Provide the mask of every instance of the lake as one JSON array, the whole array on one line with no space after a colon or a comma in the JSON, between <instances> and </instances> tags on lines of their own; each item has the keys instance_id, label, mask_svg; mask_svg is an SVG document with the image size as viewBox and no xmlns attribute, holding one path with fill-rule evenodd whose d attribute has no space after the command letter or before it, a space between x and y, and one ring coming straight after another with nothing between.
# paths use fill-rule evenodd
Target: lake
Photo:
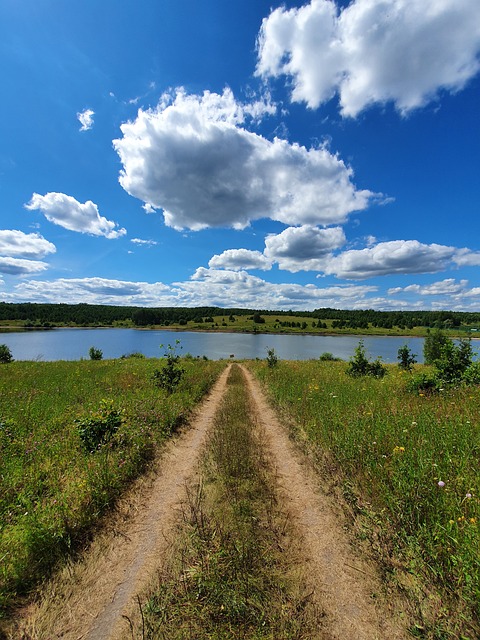
<instances>
[{"instance_id":1,"label":"lake","mask_svg":"<svg viewBox=\"0 0 480 640\"><path fill-rule=\"evenodd\" d=\"M89 359L89 350L92 346L102 351L104 359L114 359L133 352L140 352L149 357L161 357L165 351L160 345L175 345L175 340L180 340L180 355L206 356L214 360L228 358L232 355L239 359L267 358L267 349L273 348L280 359L295 360L316 359L325 351L347 361L353 354L359 340L363 339L369 359L380 357L387 363L396 363L398 349L406 344L417 357L417 362L423 362L423 338L410 337L358 336L330 336L222 333L128 329L75 329L67 328L44 331L28 331L3 333L0 337L0 342L8 345L15 360L41 360L45 361Z\"/></svg>"}]
</instances>

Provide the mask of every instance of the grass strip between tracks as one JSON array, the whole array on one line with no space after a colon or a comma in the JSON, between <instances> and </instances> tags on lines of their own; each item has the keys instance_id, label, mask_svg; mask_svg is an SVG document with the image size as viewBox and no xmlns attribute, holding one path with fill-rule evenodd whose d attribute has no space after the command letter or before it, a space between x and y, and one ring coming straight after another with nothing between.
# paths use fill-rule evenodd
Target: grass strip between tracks
<instances>
[{"instance_id":1,"label":"grass strip between tracks","mask_svg":"<svg viewBox=\"0 0 480 640\"><path fill-rule=\"evenodd\" d=\"M300 639L314 638L318 628L318 615L301 586L301 576L295 568L295 546L289 522L276 504L275 479L262 447L261 434L256 430L242 373L238 365L233 365L229 375L227 392L216 417L201 484L189 490L180 544L171 565L160 578L155 592L143 606L143 621L137 637L174 640L185 639L267 638Z\"/></svg>"}]
</instances>

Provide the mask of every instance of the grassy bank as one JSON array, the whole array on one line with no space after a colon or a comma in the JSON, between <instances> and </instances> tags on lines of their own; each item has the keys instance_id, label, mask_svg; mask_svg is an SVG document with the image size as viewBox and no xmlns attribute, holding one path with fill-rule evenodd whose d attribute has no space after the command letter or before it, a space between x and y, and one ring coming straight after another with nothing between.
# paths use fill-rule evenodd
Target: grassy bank
<instances>
[{"instance_id":1,"label":"grassy bank","mask_svg":"<svg viewBox=\"0 0 480 640\"><path fill-rule=\"evenodd\" d=\"M265 385L272 400L292 424L293 431L316 451L325 472L339 483L363 524L362 536L369 536L384 560L386 571L410 588L424 583L423 595L433 585L441 594L441 599L419 595L419 606L424 608L425 622L417 630L419 637L450 638L479 638L480 566L480 482L478 463L480 451L479 387L467 387L442 393L438 396L413 395L404 391L407 375L391 364L385 379L351 378L345 374L346 363L280 362L277 367L269 368L265 362L252 363L252 368Z\"/></svg>"},{"instance_id":2,"label":"grassy bank","mask_svg":"<svg viewBox=\"0 0 480 640\"><path fill-rule=\"evenodd\" d=\"M192 490L185 516L182 544L178 545L176 556L165 575L161 576L159 587L143 607L143 626L136 637L159 640L164 638L170 640L191 639L202 640L243 638L248 639L304 639L317 637L318 625L308 606L297 576L292 573L288 537L289 525L277 507L275 497L275 481L254 426L241 370L233 364L228 381L229 388L214 422L214 429L204 470L204 484Z\"/></svg>"},{"instance_id":3,"label":"grassy bank","mask_svg":"<svg viewBox=\"0 0 480 640\"><path fill-rule=\"evenodd\" d=\"M161 361L154 359L129 358L125 360L39 363L35 362L14 362L0 367L0 611L14 603L17 596L25 593L51 570L57 561L69 553L88 536L90 530L131 479L139 474L158 446L169 437L215 380L224 364L197 360L182 362L185 374L176 392L169 395L154 383L152 376ZM89 447L100 427L111 427L111 437L98 446Z\"/></svg>"}]
</instances>

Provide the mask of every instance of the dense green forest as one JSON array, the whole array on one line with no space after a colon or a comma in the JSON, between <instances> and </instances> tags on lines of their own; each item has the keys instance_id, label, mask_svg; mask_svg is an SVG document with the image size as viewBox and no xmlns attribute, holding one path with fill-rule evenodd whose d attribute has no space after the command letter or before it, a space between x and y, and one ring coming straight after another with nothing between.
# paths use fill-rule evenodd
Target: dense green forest
<instances>
[{"instance_id":1,"label":"dense green forest","mask_svg":"<svg viewBox=\"0 0 480 640\"><path fill-rule=\"evenodd\" d=\"M232 321L235 317L250 316L254 322L259 324L263 322L263 316L274 316L280 325L287 326L291 321L282 321L282 317L312 318L318 328L328 328L324 321L328 321L332 329L364 329L371 327L409 329L416 327L435 327L445 329L458 329L480 325L480 313L443 311L378 311L370 309L364 310L342 310L330 308L322 308L311 311L294 311L258 310L235 308L203 307L169 307L149 308L121 306L78 304L74 305L64 304L12 303L0 302L0 321L4 326L10 322L26 327L85 326L129 326L146 327L154 325L167 327L171 325L185 326L190 322L201 323L213 323L215 317L229 317Z\"/></svg>"}]
</instances>

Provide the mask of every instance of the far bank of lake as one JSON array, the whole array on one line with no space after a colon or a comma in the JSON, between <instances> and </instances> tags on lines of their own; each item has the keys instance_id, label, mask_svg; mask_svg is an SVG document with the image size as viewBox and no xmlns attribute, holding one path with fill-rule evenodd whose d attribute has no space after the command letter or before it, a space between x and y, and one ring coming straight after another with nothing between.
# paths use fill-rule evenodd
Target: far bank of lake
<instances>
[{"instance_id":1,"label":"far bank of lake","mask_svg":"<svg viewBox=\"0 0 480 640\"><path fill-rule=\"evenodd\" d=\"M423 362L423 337L341 335L326 336L290 334L232 333L126 329L121 328L93 329L65 328L46 331L25 331L2 333L0 342L8 345L15 360L40 360L47 361L88 359L90 346L102 350L104 359L114 359L137 351L148 357L160 357L165 353L161 345L175 345L180 340L178 347L180 355L205 356L213 360L233 358L240 359L265 359L268 349L273 348L280 359L291 360L317 359L322 353L328 352L341 359L348 360L353 354L359 340L363 340L368 356L372 359L379 357L386 363L396 363L398 349L406 344L416 356L419 363Z\"/></svg>"}]
</instances>

